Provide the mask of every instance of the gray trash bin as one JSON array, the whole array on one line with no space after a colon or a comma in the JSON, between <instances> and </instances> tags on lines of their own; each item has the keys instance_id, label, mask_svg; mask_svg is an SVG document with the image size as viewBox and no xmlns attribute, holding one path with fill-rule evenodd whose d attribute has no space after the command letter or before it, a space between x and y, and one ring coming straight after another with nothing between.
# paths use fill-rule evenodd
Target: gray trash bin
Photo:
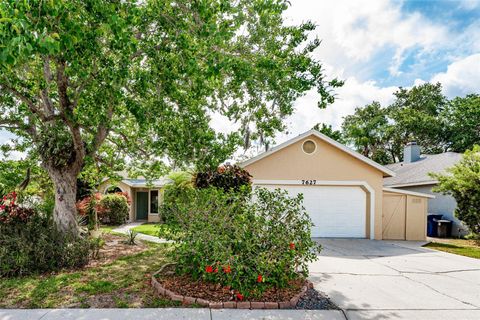
<instances>
[{"instance_id":1,"label":"gray trash bin","mask_svg":"<svg viewBox=\"0 0 480 320\"><path fill-rule=\"evenodd\" d=\"M443 238L447 238L451 237L452 229L452 221L448 220L437 220L437 233L438 237Z\"/></svg>"}]
</instances>

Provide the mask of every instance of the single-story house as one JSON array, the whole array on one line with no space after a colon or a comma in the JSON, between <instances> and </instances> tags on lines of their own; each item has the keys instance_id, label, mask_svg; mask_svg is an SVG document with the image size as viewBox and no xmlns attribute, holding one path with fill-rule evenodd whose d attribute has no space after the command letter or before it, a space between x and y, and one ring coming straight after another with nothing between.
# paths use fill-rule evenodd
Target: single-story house
<instances>
[{"instance_id":1,"label":"single-story house","mask_svg":"<svg viewBox=\"0 0 480 320\"><path fill-rule=\"evenodd\" d=\"M253 185L272 189L283 188L293 195L302 193L304 197L304 207L311 217L314 224L312 231L312 237L370 238L377 239L424 240L426 236L426 219L428 200L434 196L412 191L384 187L384 179L397 176L394 171L371 160L315 130L310 130L240 164L245 169L253 176Z\"/></svg>"},{"instance_id":2,"label":"single-story house","mask_svg":"<svg viewBox=\"0 0 480 320\"><path fill-rule=\"evenodd\" d=\"M429 155L421 155L421 147L414 142L406 145L404 149L404 161L385 166L390 170L395 172L396 176L392 177L384 177L384 184L385 187L408 191L419 192L436 196L428 202L428 214L442 214L444 219L453 221L452 235L461 235L467 233L467 227L462 224L454 215L454 211L456 207L456 200L451 196L431 191L438 184L437 180L429 176L429 173L445 173L447 168L451 167L459 162L462 158L462 154L453 152L447 152L439 154Z\"/></svg>"},{"instance_id":3,"label":"single-story house","mask_svg":"<svg viewBox=\"0 0 480 320\"><path fill-rule=\"evenodd\" d=\"M121 173L125 177L119 181L106 180L98 186L98 191L105 194L115 192L124 192L128 194L132 202L131 201L129 220L132 221L160 222L159 211L159 207L162 201L163 191L164 186L170 181L167 179L154 180L149 183L143 178L132 179Z\"/></svg>"}]
</instances>

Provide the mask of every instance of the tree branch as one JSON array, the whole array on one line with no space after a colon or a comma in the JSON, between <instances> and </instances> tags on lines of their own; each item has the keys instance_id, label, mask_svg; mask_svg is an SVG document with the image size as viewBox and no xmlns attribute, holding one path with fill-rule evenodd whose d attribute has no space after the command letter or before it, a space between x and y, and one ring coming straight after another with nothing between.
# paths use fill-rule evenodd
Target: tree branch
<instances>
[{"instance_id":1,"label":"tree branch","mask_svg":"<svg viewBox=\"0 0 480 320\"><path fill-rule=\"evenodd\" d=\"M74 164L76 170L80 171L83 163L86 152L79 125L75 123L72 120L74 116L73 111L73 107L71 103L67 93L69 81L65 73L65 67L66 63L62 60L57 60L57 68L56 79L60 105L60 115L67 125L69 127L73 142L75 151L76 151L76 156Z\"/></svg>"},{"instance_id":2,"label":"tree branch","mask_svg":"<svg viewBox=\"0 0 480 320\"><path fill-rule=\"evenodd\" d=\"M98 149L105 140L107 138L109 131L109 129L107 125L111 121L113 114L113 109L114 109L113 105L109 105L106 116L106 121L100 124L96 133L94 136L94 139L92 144L88 151L87 155L92 156Z\"/></svg>"},{"instance_id":3,"label":"tree branch","mask_svg":"<svg viewBox=\"0 0 480 320\"><path fill-rule=\"evenodd\" d=\"M50 60L48 56L44 56L43 59L43 74L46 85L45 88L42 89L41 94L42 99L44 103L45 115L50 116L54 114L54 110L52 102L50 98L49 92L49 88L50 84L53 79L50 68Z\"/></svg>"}]
</instances>

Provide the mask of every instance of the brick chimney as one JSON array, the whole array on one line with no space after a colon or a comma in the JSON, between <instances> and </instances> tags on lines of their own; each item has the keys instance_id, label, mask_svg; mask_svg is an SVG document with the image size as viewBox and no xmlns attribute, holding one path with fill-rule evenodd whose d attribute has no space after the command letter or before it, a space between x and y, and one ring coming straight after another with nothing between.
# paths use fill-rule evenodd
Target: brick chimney
<instances>
[{"instance_id":1,"label":"brick chimney","mask_svg":"<svg viewBox=\"0 0 480 320\"><path fill-rule=\"evenodd\" d=\"M414 141L407 143L404 148L404 157L403 162L406 163L411 163L419 160L420 158L420 148L415 141Z\"/></svg>"}]
</instances>

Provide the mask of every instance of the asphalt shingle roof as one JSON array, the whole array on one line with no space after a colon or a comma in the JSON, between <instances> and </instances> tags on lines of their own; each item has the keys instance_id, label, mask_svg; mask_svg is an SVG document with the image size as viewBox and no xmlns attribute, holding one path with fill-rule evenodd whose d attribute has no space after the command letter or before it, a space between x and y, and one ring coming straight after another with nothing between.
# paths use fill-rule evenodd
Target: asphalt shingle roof
<instances>
[{"instance_id":1,"label":"asphalt shingle roof","mask_svg":"<svg viewBox=\"0 0 480 320\"><path fill-rule=\"evenodd\" d=\"M410 163L403 163L403 162L386 165L387 168L395 172L397 176L384 178L384 186L391 186L407 184L425 184L429 182L435 183L437 181L427 174L431 172L438 173L444 173L446 168L453 166L462 158L462 154L453 152L446 152L441 154L429 155L422 155L420 160Z\"/></svg>"}]
</instances>

